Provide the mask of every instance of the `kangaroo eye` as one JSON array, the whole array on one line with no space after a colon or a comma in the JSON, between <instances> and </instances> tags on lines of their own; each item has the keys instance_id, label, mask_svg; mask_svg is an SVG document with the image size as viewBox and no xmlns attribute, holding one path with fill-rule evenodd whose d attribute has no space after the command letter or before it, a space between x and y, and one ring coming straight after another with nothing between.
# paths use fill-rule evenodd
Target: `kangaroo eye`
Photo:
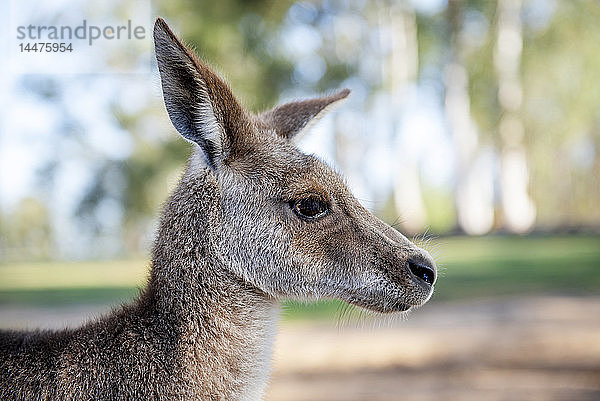
<instances>
[{"instance_id":1,"label":"kangaroo eye","mask_svg":"<svg viewBox=\"0 0 600 401\"><path fill-rule=\"evenodd\" d=\"M294 201L290 202L293 211L300 217L304 219L314 219L319 218L323 216L327 213L328 209L328 204L317 196L309 196L309 197Z\"/></svg>"}]
</instances>

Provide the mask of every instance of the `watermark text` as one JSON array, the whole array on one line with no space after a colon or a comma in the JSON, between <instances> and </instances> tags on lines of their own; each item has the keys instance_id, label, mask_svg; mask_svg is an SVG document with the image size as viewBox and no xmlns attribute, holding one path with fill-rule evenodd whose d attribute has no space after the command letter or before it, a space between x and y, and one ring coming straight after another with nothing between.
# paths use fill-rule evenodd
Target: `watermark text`
<instances>
[{"instance_id":1,"label":"watermark text","mask_svg":"<svg viewBox=\"0 0 600 401\"><path fill-rule=\"evenodd\" d=\"M146 31L144 27L139 25L133 26L132 21L128 19L127 24L111 26L113 25L100 26L88 24L87 20L84 19L81 25L74 27L68 25L56 26L50 25L46 26L34 25L21 25L16 28L17 34L16 39L24 41L32 40L41 41L65 41L74 39L87 40L88 45L92 45L95 41L103 39L109 40L120 39L135 39L142 40L146 38Z\"/></svg>"}]
</instances>

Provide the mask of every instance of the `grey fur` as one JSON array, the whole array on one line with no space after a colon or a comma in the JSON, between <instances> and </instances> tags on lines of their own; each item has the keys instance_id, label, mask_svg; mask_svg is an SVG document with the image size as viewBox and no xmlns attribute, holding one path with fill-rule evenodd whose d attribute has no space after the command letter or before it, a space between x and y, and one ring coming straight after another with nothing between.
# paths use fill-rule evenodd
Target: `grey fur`
<instances>
[{"instance_id":1,"label":"grey fur","mask_svg":"<svg viewBox=\"0 0 600 401\"><path fill-rule=\"evenodd\" d=\"M288 298L307 299L334 297L377 312L403 311L426 302L434 289L415 277L406 266L408 260L435 268L430 256L363 208L347 189L340 177L317 158L299 152L289 140L327 106L347 96L347 90L329 97L288 104L255 117L242 108L224 82L179 42L160 18L155 25L155 44L167 110L177 130L194 144L194 152L180 183L165 204L152 254L151 273L146 287L135 302L74 330L21 332L0 331L0 400L261 400L269 376L271 347L276 329L279 300ZM324 217L312 220L303 218L292 210L297 201L315 195L329 206Z\"/></svg>"}]
</instances>

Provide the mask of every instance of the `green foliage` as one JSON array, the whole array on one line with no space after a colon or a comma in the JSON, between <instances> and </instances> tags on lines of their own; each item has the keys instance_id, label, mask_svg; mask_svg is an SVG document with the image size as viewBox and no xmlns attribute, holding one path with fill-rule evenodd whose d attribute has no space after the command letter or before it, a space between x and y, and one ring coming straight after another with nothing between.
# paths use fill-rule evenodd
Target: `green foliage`
<instances>
[{"instance_id":1,"label":"green foliage","mask_svg":"<svg viewBox=\"0 0 600 401\"><path fill-rule=\"evenodd\" d=\"M33 198L23 198L15 208L14 212L9 215L4 216L0 214L0 254L6 259L26 259L33 260L49 258L52 254L52 245L50 231L50 217L46 205L40 200Z\"/></svg>"},{"instance_id":2,"label":"green foliage","mask_svg":"<svg viewBox=\"0 0 600 401\"><path fill-rule=\"evenodd\" d=\"M600 81L597 76L600 69L600 53L598 49L600 34L597 23L600 18L600 3L585 1L558 2L555 16L545 29L527 31L526 45L523 50L524 116L525 129L532 169L532 190L538 201L539 219L550 227L568 221L573 225L597 222L600 218L600 210L597 206L600 192L598 155L600 151Z\"/></svg>"},{"instance_id":3,"label":"green foliage","mask_svg":"<svg viewBox=\"0 0 600 401\"><path fill-rule=\"evenodd\" d=\"M243 99L251 110L260 110L274 104L291 74L292 66L285 58L279 56L270 46L284 15L293 1L255 0L250 1L240 0L227 0L217 1L205 0L201 1L161 1L157 6L159 15L165 16L187 43L193 43L200 57L207 60L219 70L225 71L235 91Z\"/></svg>"}]
</instances>

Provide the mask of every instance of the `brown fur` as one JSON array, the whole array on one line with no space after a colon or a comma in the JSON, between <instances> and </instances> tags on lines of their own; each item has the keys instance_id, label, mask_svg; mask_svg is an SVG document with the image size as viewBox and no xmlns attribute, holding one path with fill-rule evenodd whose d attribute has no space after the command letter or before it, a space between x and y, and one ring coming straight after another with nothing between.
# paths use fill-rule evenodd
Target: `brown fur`
<instances>
[{"instance_id":1,"label":"brown fur","mask_svg":"<svg viewBox=\"0 0 600 401\"><path fill-rule=\"evenodd\" d=\"M379 312L403 311L428 301L436 271L430 256L363 208L350 193L339 176L317 158L302 153L289 141L330 105L348 95L348 90L329 97L289 103L255 117L241 107L225 83L181 44L160 18L155 25L156 51L167 111L177 131L194 145L194 153L177 188L165 204L152 256L151 274L147 286L136 302L75 330L22 332L0 331L0 400L261 400L268 379L271 347L276 328L279 301L286 298L311 299L334 297ZM327 211L315 219L298 213L300 202L312 196L321 199Z\"/></svg>"}]
</instances>

